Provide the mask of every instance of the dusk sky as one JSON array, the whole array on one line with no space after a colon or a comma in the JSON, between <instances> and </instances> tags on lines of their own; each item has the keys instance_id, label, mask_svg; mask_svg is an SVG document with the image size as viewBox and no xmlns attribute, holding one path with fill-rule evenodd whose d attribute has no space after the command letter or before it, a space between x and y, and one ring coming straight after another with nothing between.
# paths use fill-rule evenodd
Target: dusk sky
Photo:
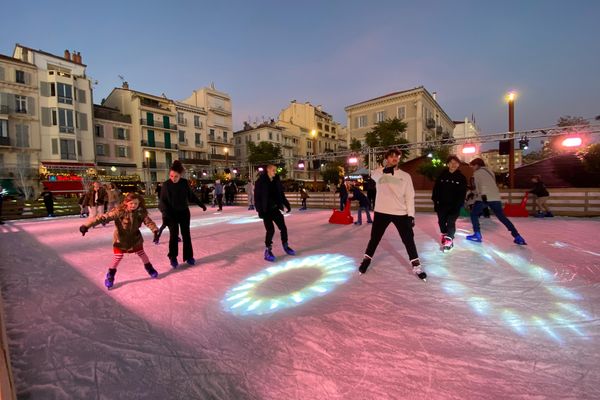
<instances>
[{"instance_id":1,"label":"dusk sky","mask_svg":"<svg viewBox=\"0 0 600 400\"><path fill-rule=\"evenodd\" d=\"M39 2L36 8L29 2L4 2L0 54L12 55L15 42L62 56L64 49L81 51L89 75L96 80L94 99L97 104L120 84L119 75L123 75L133 89L177 99L187 98L194 89L215 84L216 88L230 94L233 105L234 129L240 129L243 121L274 117L293 100L321 105L345 126L345 106L392 92L420 86L438 94L438 101L452 119L460 120L473 114L484 133L507 131L507 113L503 95L514 88L519 94L516 104L516 130L552 126L561 115L571 114L589 118L600 114L600 1L521 1L430 1L426 3L397 1L170 1L113 1L91 2L85 1Z\"/></svg>"}]
</instances>

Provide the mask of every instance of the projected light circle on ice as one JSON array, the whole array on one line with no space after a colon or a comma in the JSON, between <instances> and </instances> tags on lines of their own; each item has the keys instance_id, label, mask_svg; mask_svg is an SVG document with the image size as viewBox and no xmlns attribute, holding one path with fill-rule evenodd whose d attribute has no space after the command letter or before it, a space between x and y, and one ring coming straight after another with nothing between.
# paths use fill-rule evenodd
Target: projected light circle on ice
<instances>
[{"instance_id":1,"label":"projected light circle on ice","mask_svg":"<svg viewBox=\"0 0 600 400\"><path fill-rule=\"evenodd\" d=\"M228 290L222 302L225 309L230 312L237 315L258 315L274 313L283 309L299 306L317 297L323 296L347 281L355 270L355 263L352 258L339 254L320 254L301 258L297 258L273 265L247 278L234 287ZM321 276L311 283L298 290L278 296L267 297L259 295L258 290L261 285L281 274L299 269L319 269Z\"/></svg>"}]
</instances>

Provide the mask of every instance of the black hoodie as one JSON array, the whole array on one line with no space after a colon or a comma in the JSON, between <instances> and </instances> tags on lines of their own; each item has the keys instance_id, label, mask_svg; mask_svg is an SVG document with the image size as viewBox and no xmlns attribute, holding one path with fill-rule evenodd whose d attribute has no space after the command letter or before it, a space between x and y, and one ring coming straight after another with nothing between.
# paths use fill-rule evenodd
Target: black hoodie
<instances>
[{"instance_id":1,"label":"black hoodie","mask_svg":"<svg viewBox=\"0 0 600 400\"><path fill-rule=\"evenodd\" d=\"M256 211L261 215L277 209L282 210L285 208L290 209L290 204L285 196L281 182L277 175L271 180L266 173L261 174L255 184L254 195L254 202Z\"/></svg>"},{"instance_id":2,"label":"black hoodie","mask_svg":"<svg viewBox=\"0 0 600 400\"><path fill-rule=\"evenodd\" d=\"M436 210L440 208L458 210L463 204L465 199L467 188L467 182L465 177L458 169L452 174L449 169L445 169L437 178L432 193L432 198Z\"/></svg>"}]
</instances>

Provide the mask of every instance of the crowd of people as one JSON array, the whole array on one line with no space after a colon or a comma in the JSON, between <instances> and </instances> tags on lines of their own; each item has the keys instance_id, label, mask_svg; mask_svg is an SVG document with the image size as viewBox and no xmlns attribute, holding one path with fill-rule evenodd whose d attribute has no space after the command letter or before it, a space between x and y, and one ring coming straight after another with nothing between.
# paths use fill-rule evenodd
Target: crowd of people
<instances>
[{"instance_id":1,"label":"crowd of people","mask_svg":"<svg viewBox=\"0 0 600 400\"><path fill-rule=\"evenodd\" d=\"M159 275L145 254L140 229L143 223L154 233L154 243L158 244L163 230L168 227L170 233L167 257L173 269L179 266L179 243L182 242L182 260L189 265L196 264L190 233L190 215L189 204L196 204L205 211L213 191L213 206L222 211L224 197L226 205L233 205L238 188L233 181L223 185L218 179L211 190L206 184L200 187L197 195L183 175L184 169L180 161L175 161L170 169L169 179L156 187L163 224L160 229L149 216L142 195L134 193L122 194L116 185L94 182L86 193L80 196L81 217L88 220L78 228L84 236L93 227L114 222L113 249L114 257L105 278L105 286L110 289L114 284L117 267L126 253L135 253L140 257L148 274L154 278ZM343 181L335 189L339 196L339 207L341 211L352 201L358 202L357 226L362 224L362 213L366 213L366 222L371 225L371 235L358 271L363 275L370 266L379 243L390 223L394 224L404 245L415 275L422 279L427 277L419 258L413 230L415 223L415 194L411 176L398 167L399 151L392 149L385 153L385 165L373 170L370 177L359 185ZM440 246L443 251L450 251L454 246L457 219L464 208L469 211L473 232L465 237L469 241L480 242L484 241L479 218L490 210L512 235L515 245L527 244L515 226L504 213L494 173L488 169L481 158L474 158L469 164L473 172L470 183L460 169L463 164L457 156L450 156L446 161L446 167L435 181L431 195L440 233ZM255 210L263 221L265 232L264 259L271 262L276 260L273 250L275 227L279 228L282 250L289 255L297 254L289 245L288 231L282 214L292 210L274 165L268 165L255 182L249 181L244 187L248 200L248 210ZM536 217L554 217L547 204L549 193L540 176L532 176L533 188L527 192L535 196ZM53 193L45 187L40 196L44 202L49 217L54 215ZM302 204L300 210L306 210L310 195L305 187L298 187ZM0 225L4 190L0 187Z\"/></svg>"}]
</instances>

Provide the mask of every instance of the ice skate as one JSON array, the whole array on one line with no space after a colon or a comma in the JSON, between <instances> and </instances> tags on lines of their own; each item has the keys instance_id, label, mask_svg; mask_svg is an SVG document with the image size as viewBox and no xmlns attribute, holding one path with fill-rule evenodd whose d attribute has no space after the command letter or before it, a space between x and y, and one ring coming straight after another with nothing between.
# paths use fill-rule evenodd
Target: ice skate
<instances>
[{"instance_id":1,"label":"ice skate","mask_svg":"<svg viewBox=\"0 0 600 400\"><path fill-rule=\"evenodd\" d=\"M191 257L184 261L189 265L192 266L196 264L195 258Z\"/></svg>"},{"instance_id":2,"label":"ice skate","mask_svg":"<svg viewBox=\"0 0 600 400\"><path fill-rule=\"evenodd\" d=\"M104 282L107 289L111 289L114 285L115 276L116 272L116 269L112 268L110 269L109 269L106 275L105 282Z\"/></svg>"},{"instance_id":3,"label":"ice skate","mask_svg":"<svg viewBox=\"0 0 600 400\"><path fill-rule=\"evenodd\" d=\"M444 236L444 238L442 244L442 251L444 252L448 252L452 250L453 248L453 239L449 236Z\"/></svg>"},{"instance_id":4,"label":"ice skate","mask_svg":"<svg viewBox=\"0 0 600 400\"><path fill-rule=\"evenodd\" d=\"M372 258L365 254L363 259L360 265L358 270L360 275L366 273L372 259Z\"/></svg>"},{"instance_id":5,"label":"ice skate","mask_svg":"<svg viewBox=\"0 0 600 400\"><path fill-rule=\"evenodd\" d=\"M286 253L286 254L291 255L296 255L296 253L293 249L289 247L288 243L283 243L283 248Z\"/></svg>"},{"instance_id":6,"label":"ice skate","mask_svg":"<svg viewBox=\"0 0 600 400\"><path fill-rule=\"evenodd\" d=\"M523 237L519 235L518 235L514 237L514 243L520 245L527 245L527 244Z\"/></svg>"},{"instance_id":7,"label":"ice skate","mask_svg":"<svg viewBox=\"0 0 600 400\"><path fill-rule=\"evenodd\" d=\"M169 261L170 259L170 264L172 267L173 268L177 268L179 264L178 263L177 258L173 257L172 259L170 256Z\"/></svg>"},{"instance_id":8,"label":"ice skate","mask_svg":"<svg viewBox=\"0 0 600 400\"><path fill-rule=\"evenodd\" d=\"M275 256L273 255L271 247L266 247L264 253L264 259L267 261L271 262L275 261Z\"/></svg>"},{"instance_id":9,"label":"ice skate","mask_svg":"<svg viewBox=\"0 0 600 400\"><path fill-rule=\"evenodd\" d=\"M475 234L466 236L466 239L470 241L477 242L482 242L482 236L480 232L475 232L473 233Z\"/></svg>"},{"instance_id":10,"label":"ice skate","mask_svg":"<svg viewBox=\"0 0 600 400\"><path fill-rule=\"evenodd\" d=\"M147 271L151 278L157 278L158 274L158 272L156 271L151 263L148 263L144 264L144 266L146 271Z\"/></svg>"},{"instance_id":11,"label":"ice skate","mask_svg":"<svg viewBox=\"0 0 600 400\"><path fill-rule=\"evenodd\" d=\"M427 275L422 268L421 263L420 265L420 261L417 257L417 259L411 260L412 268L414 274L420 279L424 281L426 281Z\"/></svg>"}]
</instances>

